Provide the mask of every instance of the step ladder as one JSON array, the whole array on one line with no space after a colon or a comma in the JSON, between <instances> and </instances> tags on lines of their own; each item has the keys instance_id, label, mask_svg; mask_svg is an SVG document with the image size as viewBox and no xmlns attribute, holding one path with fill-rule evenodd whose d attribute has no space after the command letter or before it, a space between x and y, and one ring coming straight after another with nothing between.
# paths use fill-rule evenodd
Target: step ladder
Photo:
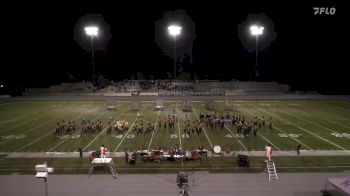
<instances>
[{"instance_id":1,"label":"step ladder","mask_svg":"<svg viewBox=\"0 0 350 196\"><path fill-rule=\"evenodd\" d=\"M274 162L270 161L266 163L266 168L268 173L269 181L274 180L278 180L278 175L276 171L276 168Z\"/></svg>"},{"instance_id":2,"label":"step ladder","mask_svg":"<svg viewBox=\"0 0 350 196\"><path fill-rule=\"evenodd\" d=\"M113 161L109 163L108 166L110 169L112 175L114 179L116 179L117 173L116 168L113 162Z\"/></svg>"},{"instance_id":3,"label":"step ladder","mask_svg":"<svg viewBox=\"0 0 350 196\"><path fill-rule=\"evenodd\" d=\"M90 177L93 173L95 167L98 166L107 166L109 168L113 178L116 179L117 175L118 174L115 166L113 162L112 158L107 158L103 159L99 158L95 158L90 164L89 174L88 177Z\"/></svg>"}]
</instances>

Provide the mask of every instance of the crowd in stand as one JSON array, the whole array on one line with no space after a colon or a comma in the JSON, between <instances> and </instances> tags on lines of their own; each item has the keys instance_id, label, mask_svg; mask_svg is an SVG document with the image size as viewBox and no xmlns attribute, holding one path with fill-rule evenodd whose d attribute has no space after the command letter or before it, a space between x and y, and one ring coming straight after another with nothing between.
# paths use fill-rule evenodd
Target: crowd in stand
<instances>
[{"instance_id":1,"label":"crowd in stand","mask_svg":"<svg viewBox=\"0 0 350 196\"><path fill-rule=\"evenodd\" d=\"M170 90L166 91L158 91L159 96L224 96L225 94L225 92L223 91L213 91L207 90L209 91L186 91L188 90L180 91L173 91Z\"/></svg>"},{"instance_id":2,"label":"crowd in stand","mask_svg":"<svg viewBox=\"0 0 350 196\"><path fill-rule=\"evenodd\" d=\"M116 83L115 82L111 82L110 84L116 86L118 90L116 91L121 92L128 92L131 87L133 87L137 86L142 91L147 91L158 92L159 97L160 96L224 96L226 91L222 90L214 90L209 88L206 90L201 90L195 89L194 85L188 84L188 82L185 84L181 84L182 81L178 81L175 83L181 83L179 84L181 85L174 85L174 81L168 80L145 80L139 81L131 80L129 81L124 81Z\"/></svg>"}]
</instances>

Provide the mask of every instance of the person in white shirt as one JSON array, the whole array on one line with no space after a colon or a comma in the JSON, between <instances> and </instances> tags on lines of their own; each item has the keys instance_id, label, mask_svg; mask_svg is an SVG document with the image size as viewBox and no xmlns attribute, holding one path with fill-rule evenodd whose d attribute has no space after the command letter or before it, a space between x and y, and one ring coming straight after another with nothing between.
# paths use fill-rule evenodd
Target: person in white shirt
<instances>
[{"instance_id":1,"label":"person in white shirt","mask_svg":"<svg viewBox=\"0 0 350 196\"><path fill-rule=\"evenodd\" d=\"M271 161L272 151L272 146L271 148L270 144L267 144L265 148L266 151L265 162L270 162Z\"/></svg>"},{"instance_id":2,"label":"person in white shirt","mask_svg":"<svg viewBox=\"0 0 350 196\"><path fill-rule=\"evenodd\" d=\"M100 149L101 151L101 161L104 162L105 162L106 157L106 153L107 149L106 146L105 148L103 144Z\"/></svg>"}]
</instances>

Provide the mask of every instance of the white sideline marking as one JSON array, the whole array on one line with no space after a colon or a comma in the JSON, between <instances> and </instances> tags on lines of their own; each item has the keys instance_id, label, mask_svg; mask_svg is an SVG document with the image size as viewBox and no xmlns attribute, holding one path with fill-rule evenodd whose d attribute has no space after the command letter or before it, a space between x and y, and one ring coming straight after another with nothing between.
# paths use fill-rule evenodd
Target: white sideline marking
<instances>
[{"instance_id":1,"label":"white sideline marking","mask_svg":"<svg viewBox=\"0 0 350 196\"><path fill-rule=\"evenodd\" d=\"M327 106L329 111L330 110L333 112L339 110L339 108L344 109L341 107L339 107L331 105L325 105L326 108ZM342 117L336 115L336 118L341 119L345 121L350 122L350 120L346 118L342 118Z\"/></svg>"},{"instance_id":2,"label":"white sideline marking","mask_svg":"<svg viewBox=\"0 0 350 196\"><path fill-rule=\"evenodd\" d=\"M271 127L275 129L276 129L281 132L288 135L288 139L289 138L301 144L306 147L310 150L314 150L313 149L309 147L309 146L298 140L294 138L289 136L286 132L283 131L275 125ZM257 116L255 114L247 110L240 107L242 109L239 109L247 112L245 113L249 113L253 115L253 116Z\"/></svg>"},{"instance_id":3,"label":"white sideline marking","mask_svg":"<svg viewBox=\"0 0 350 196\"><path fill-rule=\"evenodd\" d=\"M304 121L306 121L317 126L329 131L336 133L340 133L324 126L319 124L320 123L316 123L316 122L301 118L290 113L288 113L281 111L284 113L288 114ZM350 138L346 137L344 138L350 139Z\"/></svg>"},{"instance_id":4,"label":"white sideline marking","mask_svg":"<svg viewBox=\"0 0 350 196\"><path fill-rule=\"evenodd\" d=\"M233 134L230 128L228 128L225 124L224 126L228 132L232 135L232 138L235 138L242 147L247 151L249 150L244 146L244 145L238 138L235 134ZM209 112L207 109L206 112Z\"/></svg>"},{"instance_id":5,"label":"white sideline marking","mask_svg":"<svg viewBox=\"0 0 350 196\"><path fill-rule=\"evenodd\" d=\"M213 146L208 136L204 127L203 125L203 129L206 136L211 146L212 148ZM194 107L192 105L193 111L194 111L196 116L199 122L199 120L200 120L198 116Z\"/></svg>"},{"instance_id":6,"label":"white sideline marking","mask_svg":"<svg viewBox=\"0 0 350 196\"><path fill-rule=\"evenodd\" d=\"M8 129L6 130L9 130L21 125L25 125L35 120L43 117L47 117L47 115L50 115L54 113L55 112L54 110L55 108L51 105L46 108L38 110L32 113L26 114L24 114L20 116L13 119L7 120L9 121L16 120L14 119L25 118L23 117L30 115L39 113L38 114L44 113L43 112L48 110L50 111L43 114L45 115L40 115L38 116L21 123L16 124ZM67 106L62 106L65 107L69 107ZM2 131L2 130L0 131L1 133Z\"/></svg>"},{"instance_id":7,"label":"white sideline marking","mask_svg":"<svg viewBox=\"0 0 350 196\"><path fill-rule=\"evenodd\" d=\"M329 103L325 102L327 103L322 103L325 105L329 107L337 108L338 109L349 110L349 108L345 108L341 106L336 105L332 105L334 104L327 102Z\"/></svg>"},{"instance_id":8,"label":"white sideline marking","mask_svg":"<svg viewBox=\"0 0 350 196\"><path fill-rule=\"evenodd\" d=\"M47 117L47 115L50 115L55 111L51 110L49 111L51 112L46 113L43 115L38 116L24 122L16 124L13 126L7 129L0 130L0 133L6 131L7 131L19 126L28 124L28 123L40 118L45 117ZM31 115L33 114L26 114L19 116L15 118L7 120L7 121L0 122L1 125L4 122L9 122L13 120L17 120L18 119L23 118L23 116ZM44 110L39 110L38 114L39 113L40 113L45 110L43 109Z\"/></svg>"},{"instance_id":9,"label":"white sideline marking","mask_svg":"<svg viewBox=\"0 0 350 196\"><path fill-rule=\"evenodd\" d=\"M119 143L117 147L115 148L114 152L116 152L119 147L124 140L127 136L130 131L133 127L136 121L137 121L137 117L132 124L129 129L126 133L122 139Z\"/></svg>"},{"instance_id":10,"label":"white sideline marking","mask_svg":"<svg viewBox=\"0 0 350 196\"><path fill-rule=\"evenodd\" d=\"M22 133L23 134L30 132L33 130L37 129L38 128L51 122L55 120L60 119L65 116L68 116L68 113L67 115L63 115L58 118L57 118L53 120L48 121L44 123L30 129ZM5 140L5 141L0 143L1 144L6 143L10 141L13 141L11 140ZM42 138L41 136L40 138Z\"/></svg>"},{"instance_id":11,"label":"white sideline marking","mask_svg":"<svg viewBox=\"0 0 350 196\"><path fill-rule=\"evenodd\" d=\"M33 141L26 144L20 148L14 151L17 152L21 150L27 146L31 145L31 144L35 143L44 137L45 137L50 134L52 134L52 131L49 131L49 132L34 140Z\"/></svg>"},{"instance_id":12,"label":"white sideline marking","mask_svg":"<svg viewBox=\"0 0 350 196\"><path fill-rule=\"evenodd\" d=\"M274 144L269 140L261 134L258 132L257 133L257 134L267 141L269 143L274 146L277 150L281 151L281 149L280 149Z\"/></svg>"},{"instance_id":13,"label":"white sideline marking","mask_svg":"<svg viewBox=\"0 0 350 196\"><path fill-rule=\"evenodd\" d=\"M56 145L47 151L49 152L53 150L54 149L59 146L66 141L79 133L79 132L77 129L74 134L68 137ZM100 117L103 115L99 116L96 118L91 121L93 122L100 118ZM77 118L76 119L82 118L81 117L81 116Z\"/></svg>"},{"instance_id":14,"label":"white sideline marking","mask_svg":"<svg viewBox=\"0 0 350 196\"><path fill-rule=\"evenodd\" d=\"M159 125L158 127L158 122L161 110L159 110L157 118L155 125L155 130L153 130L150 142L148 148L148 152L150 149L150 147L152 143L153 137L155 133L156 130L158 130Z\"/></svg>"},{"instance_id":15,"label":"white sideline marking","mask_svg":"<svg viewBox=\"0 0 350 196\"><path fill-rule=\"evenodd\" d=\"M103 135L101 134L107 130L107 126L103 131L100 132L102 133L100 133L88 144L83 148L83 151L88 147L101 135ZM112 122L113 123L123 114L131 108L127 108L127 109L120 113Z\"/></svg>"},{"instance_id":16,"label":"white sideline marking","mask_svg":"<svg viewBox=\"0 0 350 196\"><path fill-rule=\"evenodd\" d=\"M333 121L320 117L317 115L305 112L303 110L295 108L299 112L303 113L309 116L313 116L317 118L321 119L330 123L331 123L341 126L350 130L350 127L348 126L346 126L340 123Z\"/></svg>"},{"instance_id":17,"label":"white sideline marking","mask_svg":"<svg viewBox=\"0 0 350 196\"><path fill-rule=\"evenodd\" d=\"M269 113L269 114L274 116L298 128L316 137L324 141L337 147L338 148L343 149L341 150L346 150L345 148L338 145L326 139L311 132L306 129L305 129L286 120L273 113L266 111L264 112L268 113Z\"/></svg>"},{"instance_id":18,"label":"white sideline marking","mask_svg":"<svg viewBox=\"0 0 350 196\"><path fill-rule=\"evenodd\" d=\"M224 125L226 129L230 134L231 132L231 134L233 137L234 138L235 138L242 147L247 151L249 150L243 145L243 144L237 137L235 134L233 134L229 128L225 125Z\"/></svg>"},{"instance_id":19,"label":"white sideline marking","mask_svg":"<svg viewBox=\"0 0 350 196\"><path fill-rule=\"evenodd\" d=\"M37 142L38 141L42 138L46 137L47 135L52 134L52 131L49 131L49 132L36 139L29 143L28 143L15 151L16 152L24 148L25 147ZM94 108L89 110L88 113L89 113L95 110L97 107ZM80 116L79 114L79 117L78 117L73 120L79 119ZM71 138L69 137L65 138L67 139Z\"/></svg>"}]
</instances>

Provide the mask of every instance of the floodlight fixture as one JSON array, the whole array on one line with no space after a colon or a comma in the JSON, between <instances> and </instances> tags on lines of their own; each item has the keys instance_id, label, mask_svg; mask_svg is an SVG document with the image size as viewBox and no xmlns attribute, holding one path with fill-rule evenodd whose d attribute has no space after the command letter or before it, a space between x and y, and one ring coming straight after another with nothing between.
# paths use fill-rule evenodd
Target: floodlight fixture
<instances>
[{"instance_id":1,"label":"floodlight fixture","mask_svg":"<svg viewBox=\"0 0 350 196\"><path fill-rule=\"evenodd\" d=\"M256 25L252 25L250 28L251 34L255 36L262 35L263 33L264 27Z\"/></svg>"},{"instance_id":2,"label":"floodlight fixture","mask_svg":"<svg viewBox=\"0 0 350 196\"><path fill-rule=\"evenodd\" d=\"M95 26L87 26L86 28L85 26L85 31L87 35L92 36L97 36L98 34L99 28Z\"/></svg>"},{"instance_id":3,"label":"floodlight fixture","mask_svg":"<svg viewBox=\"0 0 350 196\"><path fill-rule=\"evenodd\" d=\"M258 62L258 39L259 35L262 35L263 33L264 27L262 26L256 25L252 25L251 27L250 25L250 30L252 35L256 37L256 49L255 62L256 60L255 65L255 73L256 79L257 81L259 77Z\"/></svg>"},{"instance_id":4,"label":"floodlight fixture","mask_svg":"<svg viewBox=\"0 0 350 196\"><path fill-rule=\"evenodd\" d=\"M174 74L173 78L175 81L176 75L176 49L175 44L176 46L175 41L177 39L175 39L177 35L179 35L181 32L182 27L177 25L170 25L169 27L168 25L168 30L170 35L174 37L174 45L173 43L174 48L173 53L174 51L174 71L173 75Z\"/></svg>"},{"instance_id":5,"label":"floodlight fixture","mask_svg":"<svg viewBox=\"0 0 350 196\"><path fill-rule=\"evenodd\" d=\"M177 25L170 25L168 28L169 34L175 37L175 36L180 34L181 32L182 27L181 27Z\"/></svg>"}]
</instances>

